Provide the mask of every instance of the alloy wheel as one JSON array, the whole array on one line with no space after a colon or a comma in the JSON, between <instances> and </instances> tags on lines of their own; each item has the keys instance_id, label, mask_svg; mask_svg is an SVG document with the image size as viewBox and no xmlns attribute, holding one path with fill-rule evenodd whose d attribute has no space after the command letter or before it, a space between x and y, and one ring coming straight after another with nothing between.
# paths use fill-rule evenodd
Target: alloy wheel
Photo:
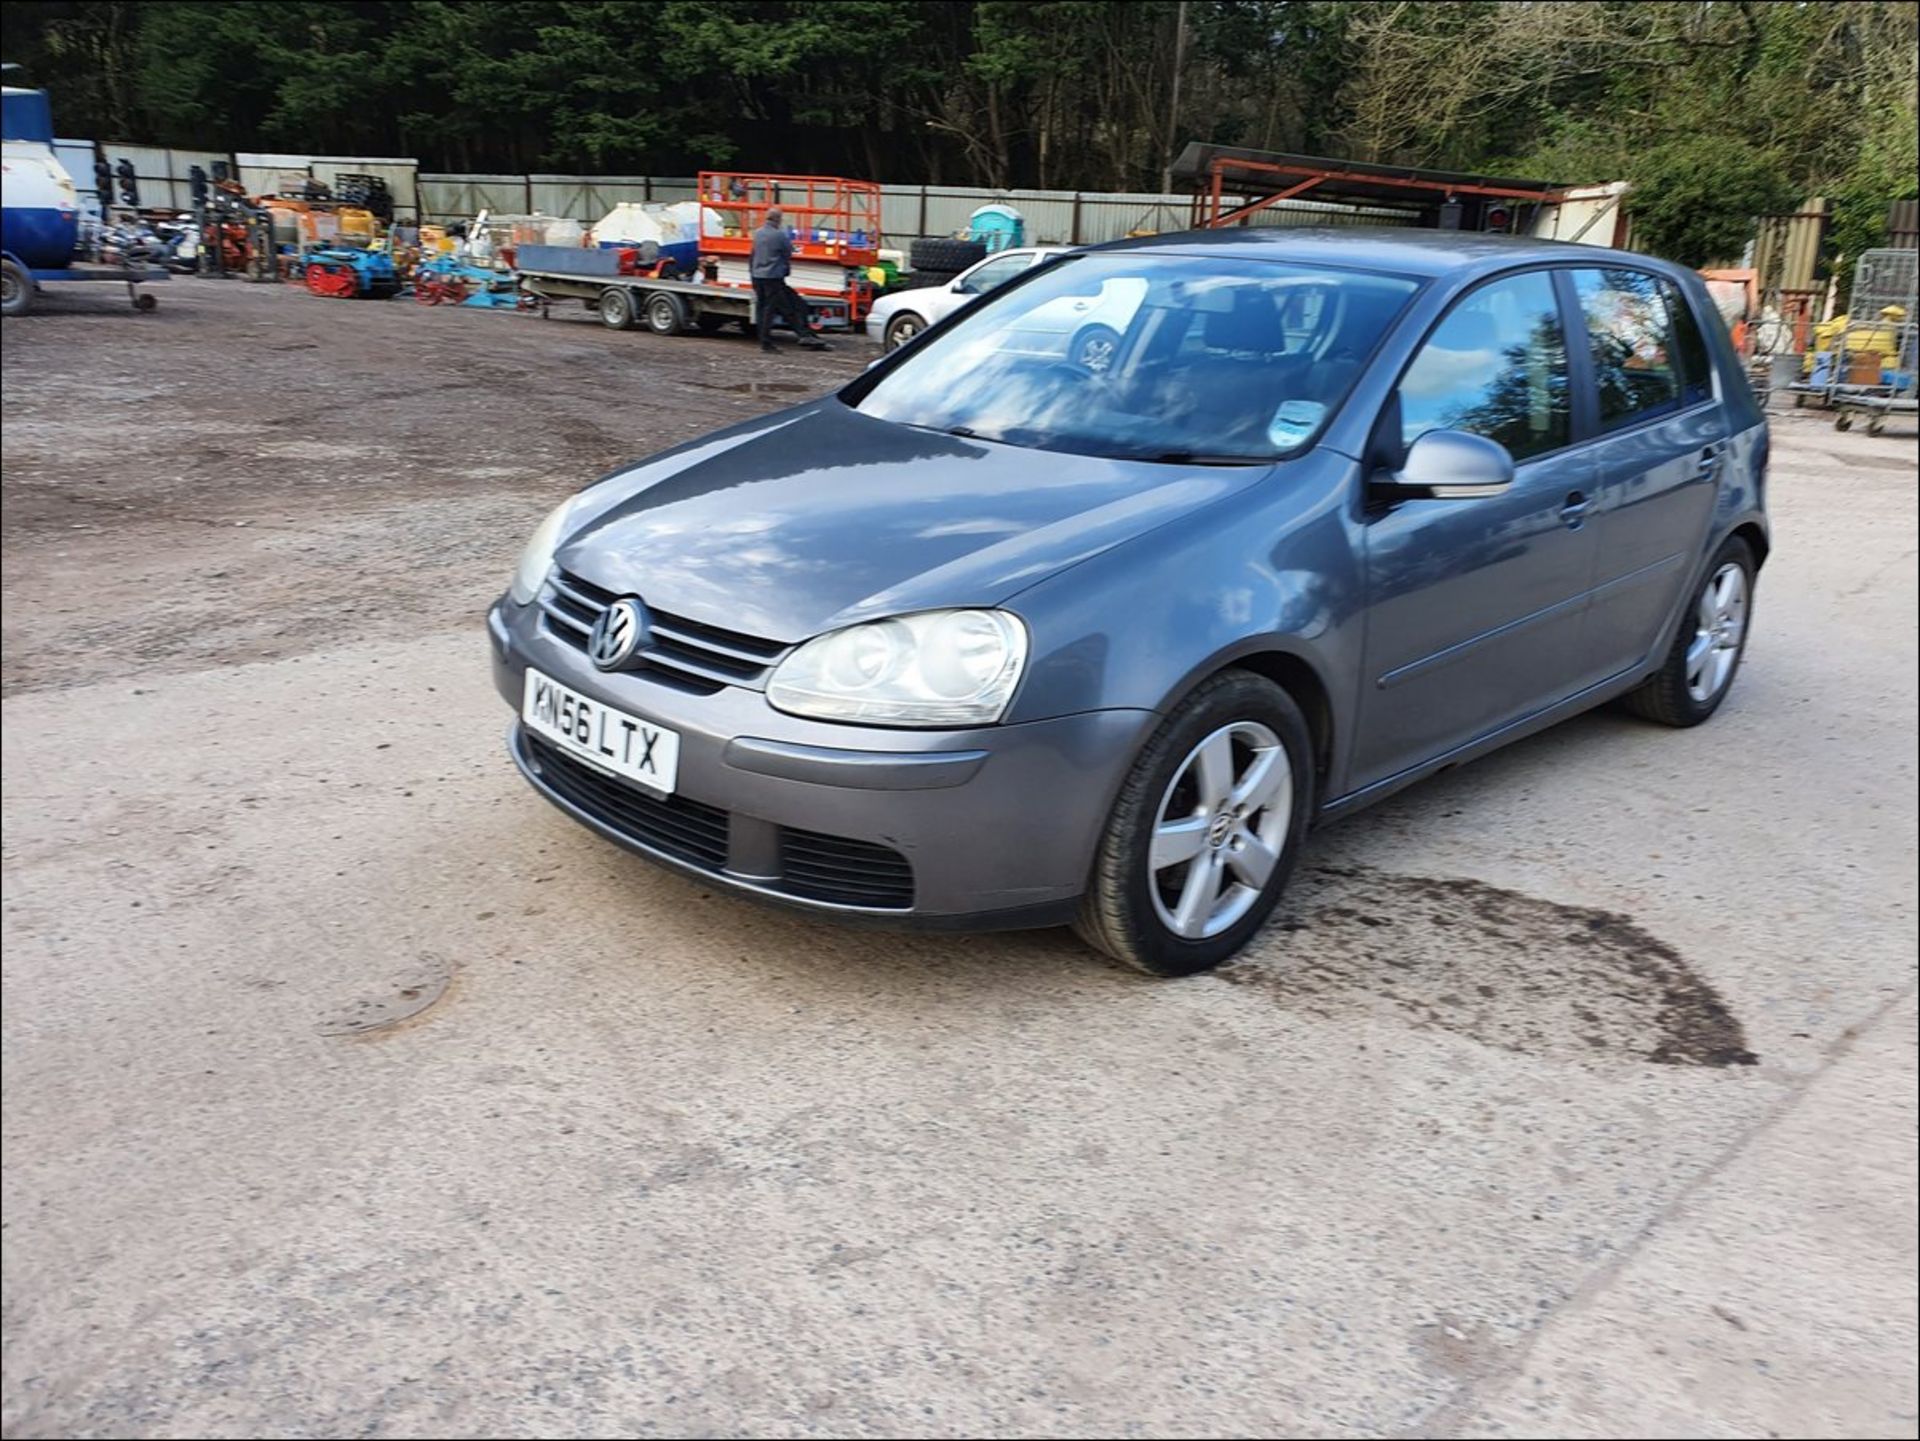
<instances>
[{"instance_id":1,"label":"alloy wheel","mask_svg":"<svg viewBox=\"0 0 1920 1441\"><path fill-rule=\"evenodd\" d=\"M1261 896L1286 845L1293 808L1294 782L1288 751L1271 728L1254 720L1225 725L1199 741L1176 770L1157 813L1148 859L1149 889L1159 919L1172 933L1186 940L1203 940L1220 934L1240 920Z\"/></svg>"},{"instance_id":2,"label":"alloy wheel","mask_svg":"<svg viewBox=\"0 0 1920 1441\"><path fill-rule=\"evenodd\" d=\"M1736 664L1745 632L1748 603L1748 585L1745 571L1738 563L1724 563L1701 592L1696 611L1696 633L1686 652L1686 679L1689 696L1701 705L1713 699L1727 683Z\"/></svg>"}]
</instances>

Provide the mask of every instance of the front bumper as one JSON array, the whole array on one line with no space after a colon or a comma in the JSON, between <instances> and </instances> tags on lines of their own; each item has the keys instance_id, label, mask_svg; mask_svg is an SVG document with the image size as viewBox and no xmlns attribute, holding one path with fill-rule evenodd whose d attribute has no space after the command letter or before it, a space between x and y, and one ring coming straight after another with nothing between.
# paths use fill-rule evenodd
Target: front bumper
<instances>
[{"instance_id":1,"label":"front bumper","mask_svg":"<svg viewBox=\"0 0 1920 1441\"><path fill-rule=\"evenodd\" d=\"M541 623L539 609L502 600L488 614L494 685L518 714L529 664L591 698L674 729L681 739L676 796L696 806L721 839L702 857L671 853L569 784L564 768L543 764L541 746L514 723L508 749L527 780L555 805L604 837L662 864L741 894L846 918L941 928L985 928L1053 924L1070 918L1087 881L1096 845L1120 782L1155 718L1151 711L1111 710L963 731L885 729L813 721L776 711L759 691L731 686L710 695L688 694L637 671L603 673ZM895 851L911 868L911 899L884 905L850 904L799 894L800 882L785 871L794 835ZM601 797L617 782L596 779L586 788Z\"/></svg>"}]
</instances>

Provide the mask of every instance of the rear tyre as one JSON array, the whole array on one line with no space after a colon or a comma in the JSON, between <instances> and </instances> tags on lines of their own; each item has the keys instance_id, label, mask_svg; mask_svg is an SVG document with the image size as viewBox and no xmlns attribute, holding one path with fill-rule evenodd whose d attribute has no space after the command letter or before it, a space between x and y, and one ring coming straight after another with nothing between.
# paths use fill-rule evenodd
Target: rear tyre
<instances>
[{"instance_id":1,"label":"rear tyre","mask_svg":"<svg viewBox=\"0 0 1920 1441\"><path fill-rule=\"evenodd\" d=\"M7 316L17 316L27 313L31 307L33 295L33 284L31 278L22 267L12 260L0 260L0 314Z\"/></svg>"},{"instance_id":2,"label":"rear tyre","mask_svg":"<svg viewBox=\"0 0 1920 1441\"><path fill-rule=\"evenodd\" d=\"M597 302L597 310L601 323L607 328L614 330L625 330L631 328L635 321L631 293L623 287L612 286L602 291Z\"/></svg>"},{"instance_id":3,"label":"rear tyre","mask_svg":"<svg viewBox=\"0 0 1920 1441\"><path fill-rule=\"evenodd\" d=\"M1739 668L1750 627L1756 567L1751 547L1742 539L1733 536L1717 552L1680 625L1665 662L1654 676L1622 699L1626 708L1643 717L1678 729L1698 725L1712 716L1726 697Z\"/></svg>"},{"instance_id":4,"label":"rear tyre","mask_svg":"<svg viewBox=\"0 0 1920 1441\"><path fill-rule=\"evenodd\" d=\"M918 314L908 311L897 313L887 324L883 334L883 348L890 352L908 343L926 328L926 321Z\"/></svg>"},{"instance_id":5,"label":"rear tyre","mask_svg":"<svg viewBox=\"0 0 1920 1441\"><path fill-rule=\"evenodd\" d=\"M1163 978L1209 970L1237 952L1264 923L1282 892L1303 842L1314 803L1313 751L1307 722L1291 697L1272 681L1232 669L1206 680L1168 716L1146 745L1123 783L1095 858L1092 880L1073 928L1090 946L1135 969Z\"/></svg>"},{"instance_id":6,"label":"rear tyre","mask_svg":"<svg viewBox=\"0 0 1920 1441\"><path fill-rule=\"evenodd\" d=\"M687 310L679 296L664 292L656 292L647 298L644 315L648 329L658 335L671 336L680 334L686 330L688 323Z\"/></svg>"}]
</instances>

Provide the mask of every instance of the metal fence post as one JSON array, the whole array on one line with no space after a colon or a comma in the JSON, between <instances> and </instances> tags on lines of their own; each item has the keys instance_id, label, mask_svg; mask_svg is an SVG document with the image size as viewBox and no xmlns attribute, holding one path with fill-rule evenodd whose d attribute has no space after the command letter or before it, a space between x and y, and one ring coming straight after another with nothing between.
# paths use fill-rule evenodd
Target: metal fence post
<instances>
[{"instance_id":1,"label":"metal fence post","mask_svg":"<svg viewBox=\"0 0 1920 1441\"><path fill-rule=\"evenodd\" d=\"M1083 193L1077 190L1073 193L1070 229L1070 244L1077 245L1082 244L1082 203Z\"/></svg>"},{"instance_id":2,"label":"metal fence post","mask_svg":"<svg viewBox=\"0 0 1920 1441\"><path fill-rule=\"evenodd\" d=\"M927 207L928 203L927 186L923 184L920 188L918 225L915 236L925 236L927 229Z\"/></svg>"}]
</instances>

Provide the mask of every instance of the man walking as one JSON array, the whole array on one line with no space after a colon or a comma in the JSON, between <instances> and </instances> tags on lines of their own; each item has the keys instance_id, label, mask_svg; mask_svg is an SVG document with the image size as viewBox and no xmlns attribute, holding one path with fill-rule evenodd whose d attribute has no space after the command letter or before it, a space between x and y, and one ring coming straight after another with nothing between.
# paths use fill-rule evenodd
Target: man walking
<instances>
[{"instance_id":1,"label":"man walking","mask_svg":"<svg viewBox=\"0 0 1920 1441\"><path fill-rule=\"evenodd\" d=\"M773 352L777 350L771 338L771 330L776 314L785 319L798 335L803 349L826 349L825 344L813 335L805 305L786 282L791 270L793 243L785 228L783 213L777 206L767 211L762 224L754 233L751 253L750 272L755 298L757 332L762 351Z\"/></svg>"}]
</instances>

